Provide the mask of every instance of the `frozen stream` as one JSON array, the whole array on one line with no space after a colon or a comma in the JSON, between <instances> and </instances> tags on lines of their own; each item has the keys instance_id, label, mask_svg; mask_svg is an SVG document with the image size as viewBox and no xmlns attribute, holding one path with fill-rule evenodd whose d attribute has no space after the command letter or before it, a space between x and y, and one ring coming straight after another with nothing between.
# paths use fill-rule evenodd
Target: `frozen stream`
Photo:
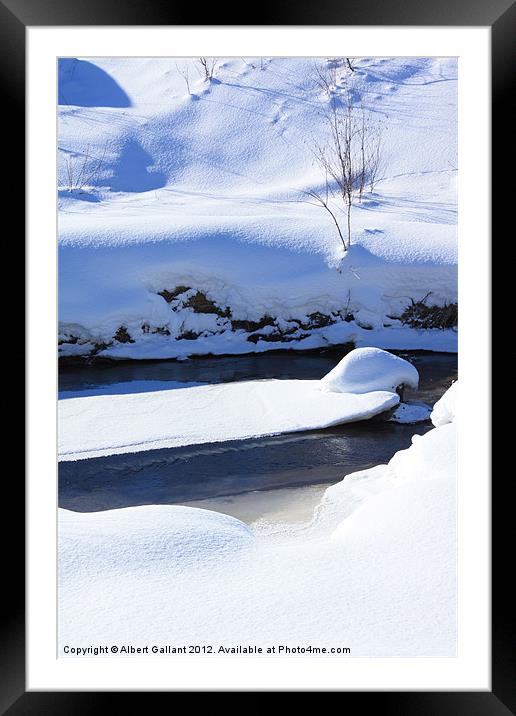
<instances>
[{"instance_id":1,"label":"frozen stream","mask_svg":"<svg viewBox=\"0 0 516 716\"><path fill-rule=\"evenodd\" d=\"M397 425L376 419L322 430L254 439L159 450L59 463L59 506L83 512L146 504L186 504L227 512L251 524L259 520L297 521L307 517L325 487L342 479L346 474L388 461L396 451L408 447L413 433L425 433L432 425ZM308 379L321 378L343 357L339 350L309 353L277 352L257 355L201 358L184 361L136 362L67 366L60 370L60 391L77 394L83 391L117 392L116 383L134 383L134 389L139 391L139 381L168 381L214 383L265 378L287 378ZM402 356L414 363L420 374L420 390L416 393L407 392L406 398L433 404L457 376L457 356L453 354L402 352Z\"/></svg>"}]
</instances>

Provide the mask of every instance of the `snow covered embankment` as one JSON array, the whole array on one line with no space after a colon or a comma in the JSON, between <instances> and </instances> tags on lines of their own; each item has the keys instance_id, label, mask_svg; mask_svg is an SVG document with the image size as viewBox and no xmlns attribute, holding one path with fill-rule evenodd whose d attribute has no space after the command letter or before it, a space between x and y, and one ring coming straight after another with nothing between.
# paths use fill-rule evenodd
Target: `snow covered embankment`
<instances>
[{"instance_id":1,"label":"snow covered embankment","mask_svg":"<svg viewBox=\"0 0 516 716\"><path fill-rule=\"evenodd\" d=\"M397 453L388 464L348 476L327 491L310 525L285 525L283 530L262 528L253 533L240 521L203 510L171 506L147 506L86 515L59 510L60 564L60 643L87 646L98 639L114 643L149 644L211 643L216 646L249 643L262 646L278 643L295 646L348 646L352 656L454 656L456 649L456 576L455 415L451 399L456 386L434 408L435 429L414 439L412 447Z\"/></svg>"},{"instance_id":2,"label":"snow covered embankment","mask_svg":"<svg viewBox=\"0 0 516 716\"><path fill-rule=\"evenodd\" d=\"M430 417L435 428L423 435L413 435L412 444L408 449L396 453L388 464L376 466L372 469L350 474L341 482L329 488L326 492L319 508L327 525L331 518L338 522L337 532L346 522L339 522L345 514L354 512L362 503L366 503L371 496L382 493L390 494L393 489L409 483L422 483L427 480L454 480L456 476L456 416L455 407L458 382L455 382L435 405Z\"/></svg>"},{"instance_id":3,"label":"snow covered embankment","mask_svg":"<svg viewBox=\"0 0 516 716\"><path fill-rule=\"evenodd\" d=\"M395 408L400 400L397 390L400 386L418 387L418 371L407 361L377 348L361 348L349 352L332 371L321 380L262 380L176 388L143 393L78 397L59 401L59 460L73 460L154 449L249 438L267 435L316 429L370 418Z\"/></svg>"},{"instance_id":4,"label":"snow covered embankment","mask_svg":"<svg viewBox=\"0 0 516 716\"><path fill-rule=\"evenodd\" d=\"M98 58L60 61L59 138L60 159L59 182L59 354L63 357L95 355L117 358L179 358L192 355L260 352L280 347L299 350L344 343L410 349L456 351L457 254L456 235L456 60L449 58L357 58L353 74L338 66L336 93L351 93L360 107L382 124L385 171L373 190L353 207L351 247L346 255L329 214L305 201L307 191L320 190L323 177L313 164L309 141L324 136L323 115L329 100L313 82L313 59L271 58L258 64L241 58L219 59L213 81L201 81L191 60L189 92L175 59ZM444 317L425 309L449 306Z\"/></svg>"}]
</instances>

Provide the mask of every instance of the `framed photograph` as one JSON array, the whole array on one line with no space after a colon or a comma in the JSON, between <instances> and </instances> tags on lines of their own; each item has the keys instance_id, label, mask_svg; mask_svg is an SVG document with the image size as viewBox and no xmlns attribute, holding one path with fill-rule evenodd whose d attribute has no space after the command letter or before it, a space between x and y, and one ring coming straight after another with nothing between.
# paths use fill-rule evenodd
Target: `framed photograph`
<instances>
[{"instance_id":1,"label":"framed photograph","mask_svg":"<svg viewBox=\"0 0 516 716\"><path fill-rule=\"evenodd\" d=\"M9 530L8 596L13 599L2 635L2 714L91 712L115 692L222 691L339 691L393 713L504 714L515 711L511 625L502 561L508 559L507 484L491 482L491 215L501 217L507 206L491 192L491 107L494 137L509 137L507 107L515 8L460 7L308 6L264 12L257 22L237 24L207 14L203 26L161 3L54 4L2 0L1 49L6 106L20 114L9 131L11 187L23 185L22 148L26 145L27 406L26 529ZM8 504L22 506L21 483L8 482ZM506 154L494 145L493 168Z\"/></svg>"}]
</instances>

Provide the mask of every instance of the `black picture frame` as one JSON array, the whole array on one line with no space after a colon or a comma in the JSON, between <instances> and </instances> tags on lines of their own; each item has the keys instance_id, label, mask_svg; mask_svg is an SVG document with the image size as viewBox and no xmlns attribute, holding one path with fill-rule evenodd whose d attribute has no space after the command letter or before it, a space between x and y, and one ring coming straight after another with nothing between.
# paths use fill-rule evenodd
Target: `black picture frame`
<instances>
[{"instance_id":1,"label":"black picture frame","mask_svg":"<svg viewBox=\"0 0 516 716\"><path fill-rule=\"evenodd\" d=\"M490 26L492 35L492 118L493 138L492 171L496 177L506 165L509 146L514 132L512 116L509 111L510 89L514 59L516 6L509 0L402 0L326 0L271 3L265 0L255 9L260 18L238 16L236 9L218 4L202 8L158 0L0 0L0 65L1 97L9 116L8 138L3 153L13 150L13 160L3 159L9 170L4 195L21 198L21 188L24 184L24 166L20 159L20 147L24 147L25 95L25 29L32 26L123 25L198 25L200 15L204 25L377 25ZM341 704L350 709L358 697L360 704L387 714L502 716L516 712L516 670L513 599L508 582L513 529L509 511L514 503L510 498L512 477L506 472L493 481L492 578L492 690L488 692L344 692ZM18 469L7 467L4 482L4 516L14 517L10 526L3 520L3 607L0 640L0 712L13 716L44 714L75 716L97 712L100 707L121 712L124 694L107 692L25 692L25 672L24 485ZM501 193L493 193L493 235L511 207ZM150 710L149 700L155 693L130 693L132 707ZM20 231L25 211L20 206ZM497 323L493 315L493 334L497 333ZM18 248L24 247L21 235ZM490 337L484 331L482 341Z\"/></svg>"}]
</instances>

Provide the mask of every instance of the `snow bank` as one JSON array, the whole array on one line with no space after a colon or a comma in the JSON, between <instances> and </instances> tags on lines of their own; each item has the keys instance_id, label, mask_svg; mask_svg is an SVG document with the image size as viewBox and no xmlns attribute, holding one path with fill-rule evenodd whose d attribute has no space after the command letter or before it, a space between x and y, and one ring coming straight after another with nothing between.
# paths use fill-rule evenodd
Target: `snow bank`
<instances>
[{"instance_id":1,"label":"snow bank","mask_svg":"<svg viewBox=\"0 0 516 716\"><path fill-rule=\"evenodd\" d=\"M387 477L397 483L407 482L413 479L424 480L448 477L450 480L456 476L456 425L451 423L434 429L423 435L413 435L411 447L404 451L400 451L390 460L387 472Z\"/></svg>"},{"instance_id":2,"label":"snow bank","mask_svg":"<svg viewBox=\"0 0 516 716\"><path fill-rule=\"evenodd\" d=\"M365 556L369 551L369 568L376 569L388 555L392 565L392 556L396 555L397 561L393 578L399 577L399 572L404 568L418 575L420 585L426 581L428 590L440 578L454 579L454 536L456 523L455 486L452 480L434 478L424 483L410 482L398 488L384 491L370 499L347 518L341 522L332 535L334 540L341 542L346 551L360 550ZM442 604L443 609L453 610L453 602ZM417 565L412 560L421 560L423 564ZM452 585L447 585L450 594Z\"/></svg>"},{"instance_id":3,"label":"snow bank","mask_svg":"<svg viewBox=\"0 0 516 716\"><path fill-rule=\"evenodd\" d=\"M344 518L350 515L371 497L384 490L386 485L385 473L387 465L378 465L368 469L348 474L342 481L338 482L326 489L319 504L315 507L312 528L316 531L326 531L330 533L341 523Z\"/></svg>"},{"instance_id":4,"label":"snow bank","mask_svg":"<svg viewBox=\"0 0 516 716\"><path fill-rule=\"evenodd\" d=\"M322 513L325 518L353 514L353 524L359 522L362 506L371 511L371 522L377 522L372 516L377 509L377 501L381 506L384 493L388 496L386 501L396 500L397 496L416 495L417 489L400 492L399 487L409 484L421 485L426 482L445 481L454 486L457 472L457 437L456 424L450 422L434 428L423 435L413 435L410 448L396 452L387 465L379 465L374 468L350 474L341 482L327 489L316 513L316 519ZM335 532L335 536L344 536L350 528L346 518ZM368 499L378 494L378 501ZM444 402L451 389L441 398ZM415 511L420 518L422 512ZM368 524L369 520L365 518L364 523Z\"/></svg>"},{"instance_id":5,"label":"snow bank","mask_svg":"<svg viewBox=\"0 0 516 716\"><path fill-rule=\"evenodd\" d=\"M59 460L69 460L169 447L239 439L329 427L333 425L366 419L395 407L399 402L399 395L388 391L376 391L358 394L328 393L320 391L318 380L263 380L200 386L121 395L99 395L59 400Z\"/></svg>"},{"instance_id":6,"label":"snow bank","mask_svg":"<svg viewBox=\"0 0 516 716\"><path fill-rule=\"evenodd\" d=\"M316 531L330 530L332 541L340 546L342 559L357 558L361 555L368 570L373 572L379 583L385 582L388 590L398 591L399 607L407 596L401 592L402 584L406 585L423 614L433 613L433 625L452 653L455 649L456 623L456 424L448 423L431 430L423 436L414 436L410 447L395 454L388 464L348 475L343 481L327 489L315 513L311 528ZM433 627L424 619L428 629L421 623L413 625L425 639L431 639L429 632ZM445 404L449 398L448 392L441 400Z\"/></svg>"},{"instance_id":7,"label":"snow bank","mask_svg":"<svg viewBox=\"0 0 516 716\"><path fill-rule=\"evenodd\" d=\"M414 482L421 483L431 480L448 480L452 483L456 477L456 425L449 424L429 431L422 436L414 434L411 446L405 450L399 451L393 456L387 465L379 465L369 469L349 474L340 482L328 488L325 492L315 512L314 523L320 530L322 523L329 529L336 529L340 525L344 525L346 518L368 503L372 497L390 492L405 484Z\"/></svg>"},{"instance_id":8,"label":"snow bank","mask_svg":"<svg viewBox=\"0 0 516 716\"><path fill-rule=\"evenodd\" d=\"M440 305L457 301L456 182L456 120L457 64L454 58L356 58L355 72L349 73L344 60L338 70L339 93L349 90L360 104L384 125L385 172L374 190L352 209L352 246L346 256L328 212L304 202L307 190L319 190L324 179L314 166L306 142L323 132L321 113L329 103L313 82L313 59L276 57L258 64L246 58L219 59L213 82L203 82L197 73L195 60L128 58L65 59L59 65L59 288L60 356L96 355L118 358L165 358L199 354L257 352L281 347L304 349L351 341L384 347L456 350L455 331L417 331L401 321L404 309L430 292L426 303ZM190 68L190 93L176 64ZM190 291L207 299L192 306Z\"/></svg>"},{"instance_id":9,"label":"snow bank","mask_svg":"<svg viewBox=\"0 0 516 716\"><path fill-rule=\"evenodd\" d=\"M406 386L417 389L419 381L419 376L416 368L409 362L393 354L377 348L369 347L354 349L349 353L325 376L320 380L321 390L340 393L355 393L360 394L380 390L385 390L395 392L399 387Z\"/></svg>"},{"instance_id":10,"label":"snow bank","mask_svg":"<svg viewBox=\"0 0 516 716\"><path fill-rule=\"evenodd\" d=\"M449 389L445 393L435 404L430 417L432 422L436 426L445 425L454 421L456 417L456 404L458 391L457 386L459 381L455 381Z\"/></svg>"}]
</instances>

